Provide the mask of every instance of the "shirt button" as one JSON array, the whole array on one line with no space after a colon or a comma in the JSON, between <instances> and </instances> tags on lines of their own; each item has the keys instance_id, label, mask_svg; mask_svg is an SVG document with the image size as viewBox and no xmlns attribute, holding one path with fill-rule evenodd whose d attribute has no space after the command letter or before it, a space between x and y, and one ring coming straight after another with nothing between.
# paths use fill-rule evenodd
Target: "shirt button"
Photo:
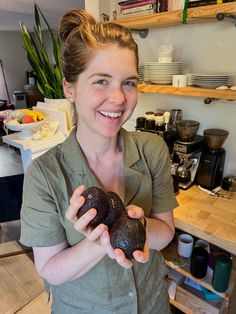
<instances>
[{"instance_id":1,"label":"shirt button","mask_svg":"<svg viewBox=\"0 0 236 314\"><path fill-rule=\"evenodd\" d=\"M128 296L129 294L129 297L133 297L134 296L133 292L129 292Z\"/></svg>"}]
</instances>

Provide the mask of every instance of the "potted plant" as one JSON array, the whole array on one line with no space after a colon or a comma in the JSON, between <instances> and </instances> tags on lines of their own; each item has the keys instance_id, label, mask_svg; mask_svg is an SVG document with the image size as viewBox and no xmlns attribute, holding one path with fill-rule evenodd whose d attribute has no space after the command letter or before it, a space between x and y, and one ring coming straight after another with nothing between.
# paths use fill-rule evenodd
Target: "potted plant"
<instances>
[{"instance_id":1,"label":"potted plant","mask_svg":"<svg viewBox=\"0 0 236 314\"><path fill-rule=\"evenodd\" d=\"M22 40L27 56L29 62L32 68L36 75L37 79L37 86L39 90L44 96L45 98L54 99L59 99L64 98L62 84L61 56L61 44L58 35L54 33L46 19L44 15L37 4L35 2L34 7L34 15L35 21L34 32L30 33L28 29L24 23L20 21L20 28ZM47 28L50 38L52 46L53 54L53 61L50 56L45 44L41 27L41 17L46 24Z\"/></svg>"}]
</instances>

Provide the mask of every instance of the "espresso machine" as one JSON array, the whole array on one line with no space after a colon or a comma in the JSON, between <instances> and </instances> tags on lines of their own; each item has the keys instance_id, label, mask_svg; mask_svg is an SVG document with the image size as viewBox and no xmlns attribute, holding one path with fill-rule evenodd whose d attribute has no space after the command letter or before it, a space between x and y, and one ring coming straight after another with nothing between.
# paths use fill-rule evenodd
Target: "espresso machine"
<instances>
[{"instance_id":1,"label":"espresso machine","mask_svg":"<svg viewBox=\"0 0 236 314\"><path fill-rule=\"evenodd\" d=\"M225 159L226 151L221 147L226 139L229 133L227 131L220 129L208 129L204 131L205 148L203 150L200 161L196 176L196 180L197 184L207 189L212 190L217 187L221 185L223 177Z\"/></svg>"},{"instance_id":2,"label":"espresso machine","mask_svg":"<svg viewBox=\"0 0 236 314\"><path fill-rule=\"evenodd\" d=\"M172 158L172 162L171 169L172 175L174 175L178 178L179 184L180 189L187 189L194 183L202 152L202 148L204 143L204 136L197 135L192 143L182 142L178 140L174 143L174 153Z\"/></svg>"},{"instance_id":3,"label":"espresso machine","mask_svg":"<svg viewBox=\"0 0 236 314\"><path fill-rule=\"evenodd\" d=\"M179 187L182 189L187 189L194 183L201 156L204 143L204 137L196 134L200 124L199 122L191 120L182 120L177 123L176 128L178 136L178 140L174 142L171 170L173 176L177 177L179 182Z\"/></svg>"},{"instance_id":4,"label":"espresso machine","mask_svg":"<svg viewBox=\"0 0 236 314\"><path fill-rule=\"evenodd\" d=\"M136 131L143 131L157 134L164 139L169 149L171 160L171 172L174 183L178 182L178 187L185 189L189 188L194 181L199 163L204 142L204 137L196 134L198 130L200 123L192 120L182 120L182 110L178 109L171 110L171 114L167 114L167 112L162 113L146 112L144 117L138 117L136 121Z\"/></svg>"}]
</instances>

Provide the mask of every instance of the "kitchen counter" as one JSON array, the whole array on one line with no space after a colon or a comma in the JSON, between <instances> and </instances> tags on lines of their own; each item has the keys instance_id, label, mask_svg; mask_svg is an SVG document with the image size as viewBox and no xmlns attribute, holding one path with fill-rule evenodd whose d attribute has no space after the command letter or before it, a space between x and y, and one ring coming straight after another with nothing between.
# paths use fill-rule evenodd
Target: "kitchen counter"
<instances>
[{"instance_id":1,"label":"kitchen counter","mask_svg":"<svg viewBox=\"0 0 236 314\"><path fill-rule=\"evenodd\" d=\"M174 215L176 228L191 234L199 238L205 239L209 242L226 250L236 256L236 193L223 191L227 196L231 196L231 199L220 198L215 196L210 195L205 192L199 190L197 186L193 185L189 190L181 190L177 198L179 205L174 211Z\"/></svg>"}]
</instances>

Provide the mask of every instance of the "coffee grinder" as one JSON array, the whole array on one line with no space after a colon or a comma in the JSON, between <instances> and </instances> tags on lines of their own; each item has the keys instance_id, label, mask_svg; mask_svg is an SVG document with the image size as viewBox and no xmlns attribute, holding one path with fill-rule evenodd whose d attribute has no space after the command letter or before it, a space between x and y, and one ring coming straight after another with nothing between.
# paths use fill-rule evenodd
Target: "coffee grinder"
<instances>
[{"instance_id":1,"label":"coffee grinder","mask_svg":"<svg viewBox=\"0 0 236 314\"><path fill-rule=\"evenodd\" d=\"M229 133L227 131L220 129L206 129L204 131L205 147L202 153L199 165L197 172L196 179L197 184L207 189L212 190L217 187L221 185L222 182L224 167L226 151L221 147L225 141Z\"/></svg>"},{"instance_id":2,"label":"coffee grinder","mask_svg":"<svg viewBox=\"0 0 236 314\"><path fill-rule=\"evenodd\" d=\"M176 128L178 135L178 140L174 144L174 153L172 159L172 163L171 168L172 174L178 178L179 184L180 189L188 189L194 182L197 170L200 160L202 150L204 142L204 137L196 134L200 124L199 122L191 120L182 120L177 123Z\"/></svg>"}]
</instances>

